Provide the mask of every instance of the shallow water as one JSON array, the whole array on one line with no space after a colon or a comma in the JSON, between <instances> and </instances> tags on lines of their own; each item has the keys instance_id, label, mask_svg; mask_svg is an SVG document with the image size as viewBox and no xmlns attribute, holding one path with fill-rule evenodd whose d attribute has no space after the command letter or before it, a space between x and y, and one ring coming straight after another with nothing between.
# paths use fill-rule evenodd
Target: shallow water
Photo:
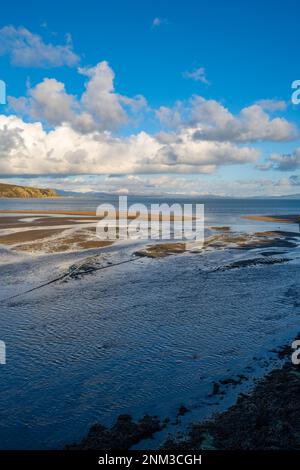
<instances>
[{"instance_id":1,"label":"shallow water","mask_svg":"<svg viewBox=\"0 0 300 470\"><path fill-rule=\"evenodd\" d=\"M136 417L149 413L174 419L181 404L193 410L182 419L182 425L205 416L232 403L237 393L250 382L252 377L261 375L269 366L270 350L292 339L299 330L300 290L298 250L286 251L292 262L284 264L219 271L213 269L236 259L255 257L259 251L241 252L235 249L202 254L186 254L157 260L141 259L100 270L77 279L65 279L1 303L0 322L0 338L7 343L7 364L0 367L0 448L56 448L81 438L94 421L111 424L120 413L129 413ZM60 276L73 263L82 262L88 255L84 253L32 257L23 255L6 258L8 252L4 249L0 277L0 298L4 299ZM269 202L253 207L226 208L213 201L213 208L207 210L209 223L231 224L243 230L255 231L260 227L277 228L277 224L255 223L239 220L241 213L270 213ZM245 375L250 379L241 387L229 387L224 399L210 395L215 380ZM132 259L132 248L124 246L121 250L114 247L105 250L104 261L94 257L90 262L113 263ZM298 203L283 201L272 213L297 213ZM162 434L147 446L157 446L164 439ZM88 201L82 199L76 208L87 208ZM39 202L46 210L52 202ZM171 425L168 430L179 428Z\"/></svg>"}]
</instances>

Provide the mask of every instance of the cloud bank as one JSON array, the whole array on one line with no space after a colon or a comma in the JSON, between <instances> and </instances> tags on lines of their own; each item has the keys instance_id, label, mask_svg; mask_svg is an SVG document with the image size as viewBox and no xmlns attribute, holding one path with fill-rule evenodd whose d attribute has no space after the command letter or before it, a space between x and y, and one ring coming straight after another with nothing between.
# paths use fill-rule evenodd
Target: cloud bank
<instances>
[{"instance_id":1,"label":"cloud bank","mask_svg":"<svg viewBox=\"0 0 300 470\"><path fill-rule=\"evenodd\" d=\"M80 96L70 94L65 83L52 77L46 77L34 86L28 88L25 96L8 98L9 105L8 114L0 114L0 174L9 176L26 175L107 175L132 175L133 179L143 174L212 174L218 169L231 165L243 165L257 162L260 152L255 144L262 142L287 142L299 136L297 128L284 117L275 117L274 113L285 109L286 103L276 100L262 100L244 108L234 114L220 102L195 95L185 101L178 101L172 107L162 106L157 109L151 109L144 96L139 95L131 97L118 93L115 87L115 74L107 61L101 61L93 67L78 67L78 73L86 79ZM42 67L77 66L80 58L74 53L70 39L65 45L46 44L40 36L32 34L28 29L8 26L0 29L0 55L8 54L13 65ZM299 167L299 150L292 155L271 155L264 169L294 170ZM133 123L145 121L149 118L159 130L151 133L144 130L133 132ZM184 74L188 78L208 84L204 67ZM162 20L156 17L155 26L160 26Z\"/></svg>"},{"instance_id":2,"label":"cloud bank","mask_svg":"<svg viewBox=\"0 0 300 470\"><path fill-rule=\"evenodd\" d=\"M32 174L75 174L88 173L93 174L164 173L212 173L218 166L254 162L258 155L258 151L247 147L238 147L228 142L195 141L191 130L184 130L179 133L174 142L164 144L156 137L142 131L127 137L117 137L108 132L81 133L75 130L68 124L62 124L49 131L45 130L40 122L27 123L17 116L1 116L0 117L0 174L5 175Z\"/></svg>"}]
</instances>

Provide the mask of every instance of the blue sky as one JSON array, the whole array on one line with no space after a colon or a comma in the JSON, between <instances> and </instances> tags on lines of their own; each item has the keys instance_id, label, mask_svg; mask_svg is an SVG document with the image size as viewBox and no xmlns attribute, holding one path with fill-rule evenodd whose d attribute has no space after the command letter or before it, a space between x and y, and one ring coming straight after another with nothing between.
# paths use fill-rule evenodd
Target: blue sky
<instances>
[{"instance_id":1,"label":"blue sky","mask_svg":"<svg viewBox=\"0 0 300 470\"><path fill-rule=\"evenodd\" d=\"M75 6L73 1L7 2L1 6L0 29L0 78L7 83L8 107L1 107L0 146L5 154L0 169L2 180L66 187L78 190L144 191L146 187L151 191L233 194L285 194L300 193L300 157L298 128L300 123L300 106L291 105L291 83L300 77L297 57L299 5L297 1L175 1L84 1L84 7ZM86 172L95 175L91 178L83 176ZM70 146L60 145L63 139ZM107 177L119 173L118 178ZM37 130L38 122L43 131Z\"/></svg>"}]
</instances>

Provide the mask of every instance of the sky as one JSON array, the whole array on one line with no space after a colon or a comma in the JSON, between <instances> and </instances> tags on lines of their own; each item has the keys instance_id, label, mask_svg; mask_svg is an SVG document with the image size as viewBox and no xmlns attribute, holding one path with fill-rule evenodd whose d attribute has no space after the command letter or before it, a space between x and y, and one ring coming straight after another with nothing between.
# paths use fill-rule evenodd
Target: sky
<instances>
[{"instance_id":1,"label":"sky","mask_svg":"<svg viewBox=\"0 0 300 470\"><path fill-rule=\"evenodd\" d=\"M300 194L300 105L291 99L300 84L291 85L300 78L298 52L298 21L300 5L296 0L274 1L222 0L146 0L142 2L134 0L85 1L83 6L67 0L21 2L12 0L1 5L0 24L0 80L6 84L6 104L0 104L0 181L76 191L104 191L125 194L169 194L243 196L264 196Z\"/></svg>"}]
</instances>

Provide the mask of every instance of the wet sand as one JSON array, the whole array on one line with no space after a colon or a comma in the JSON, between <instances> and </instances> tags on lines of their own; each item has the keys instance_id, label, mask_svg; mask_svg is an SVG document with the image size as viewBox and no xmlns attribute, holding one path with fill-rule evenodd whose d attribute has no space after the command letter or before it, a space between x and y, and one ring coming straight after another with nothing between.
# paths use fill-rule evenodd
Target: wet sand
<instances>
[{"instance_id":1,"label":"wet sand","mask_svg":"<svg viewBox=\"0 0 300 470\"><path fill-rule=\"evenodd\" d=\"M89 222L91 219L90 217L78 218L56 217L38 217L32 220L33 216L23 217L25 216L19 217L15 216L7 217L0 217L0 230L31 227L35 227L68 225L72 225Z\"/></svg>"},{"instance_id":2,"label":"wet sand","mask_svg":"<svg viewBox=\"0 0 300 470\"><path fill-rule=\"evenodd\" d=\"M300 224L300 216L298 215L293 214L291 215L281 215L263 216L259 216L255 215L251 216L243 216L242 218L244 219L258 221L274 222L287 223L293 223Z\"/></svg>"},{"instance_id":3,"label":"wet sand","mask_svg":"<svg viewBox=\"0 0 300 470\"><path fill-rule=\"evenodd\" d=\"M111 245L114 242L102 240L96 237L96 226L98 219L91 216L73 217L65 216L57 217L50 215L41 215L39 211L33 211L29 214L27 210L26 215L20 215L4 216L0 217L0 244L9 246L11 250L36 253L49 253L71 251L76 251L84 249L100 248ZM56 216L61 213L52 211ZM88 225L82 228L83 223Z\"/></svg>"},{"instance_id":4,"label":"wet sand","mask_svg":"<svg viewBox=\"0 0 300 470\"><path fill-rule=\"evenodd\" d=\"M11 214L42 215L50 215L79 216L79 217L86 216L90 218L92 217L96 219L102 219L108 214L105 210L97 215L95 211L66 211L48 210L44 211L38 210L0 210L0 214ZM159 221L169 221L167 220L176 221L185 220L187 221L192 220L196 220L196 216L177 216L171 213L170 216L159 214L143 214L137 213L133 214L116 211L116 219L122 218L120 219L135 220L138 216L140 220Z\"/></svg>"},{"instance_id":5,"label":"wet sand","mask_svg":"<svg viewBox=\"0 0 300 470\"><path fill-rule=\"evenodd\" d=\"M257 232L254 234L240 234L228 233L226 231L223 233L219 233L210 236L205 240L202 248L203 250L212 249L224 249L228 248L242 250L248 250L270 248L295 248L298 246L300 239L300 234L292 232L268 231L270 232ZM151 258L158 258L165 257L170 255L183 253L187 251L192 251L192 243L188 244L180 242L176 243L162 243L149 245L146 247L134 253L138 256L143 256Z\"/></svg>"},{"instance_id":6,"label":"wet sand","mask_svg":"<svg viewBox=\"0 0 300 470\"><path fill-rule=\"evenodd\" d=\"M96 216L95 211L41 211L37 210L27 211L10 211L0 210L0 225L0 244L9 245L13 250L32 252L60 252L83 249L99 248L110 245L112 241L103 241L96 237L95 228L98 221L103 218L105 214ZM215 226L210 228L215 232L206 238L202 249L218 249L231 248L247 250L261 248L293 248L298 246L300 234L294 232L274 230L249 234L232 232L229 226ZM183 242L171 241L167 243L158 243L154 242L136 252L136 256L147 256L153 258L158 258L183 253L191 249L191 245ZM299 223L299 216L279 216L246 216L250 220L276 222ZM152 216L152 221L165 220L158 214L156 218ZM122 218L124 214L117 213L117 218ZM135 219L137 215L129 216L129 220ZM86 224L90 227L81 228L82 224ZM22 229L8 234L8 231ZM172 220L178 220L173 216Z\"/></svg>"},{"instance_id":7,"label":"wet sand","mask_svg":"<svg viewBox=\"0 0 300 470\"><path fill-rule=\"evenodd\" d=\"M81 232L79 231L71 234L65 234L65 236L52 238L53 239L46 238L42 240L36 242L28 243L24 243L13 246L16 251L30 252L41 253L56 253L70 251L78 251L82 249L88 249L101 248L112 245L114 243L111 241L103 241L95 237L91 239L91 235L85 231ZM1 244L1 237L0 242Z\"/></svg>"},{"instance_id":8,"label":"wet sand","mask_svg":"<svg viewBox=\"0 0 300 470\"><path fill-rule=\"evenodd\" d=\"M100 248L111 245L113 241L100 240L96 235L96 223L106 215L105 213L98 215L93 211L70 211L10 210L12 211L0 210L0 244L9 245L13 250L37 253L49 253L70 251L74 251L82 249ZM186 249L180 244L172 244L162 249L158 246L145 251L145 256L158 257L173 253L183 252ZM151 221L163 221L169 219L158 213L157 215L151 215ZM126 215L117 211L116 214L118 220ZM171 214L171 221L181 220L181 217L177 217ZM128 220L135 220L138 216L136 215L128 215ZM141 220L148 220L148 214L139 216ZM79 226L86 223L91 227L82 229ZM12 230L16 230L21 229L23 230L6 233ZM191 218L185 216L185 220L190 220ZM71 226L69 231L66 226ZM142 253L138 253L142 257Z\"/></svg>"},{"instance_id":9,"label":"wet sand","mask_svg":"<svg viewBox=\"0 0 300 470\"><path fill-rule=\"evenodd\" d=\"M145 249L140 250L136 252L135 253L136 256L155 258L159 258L168 256L174 254L184 253L186 250L186 244L184 243L166 243L162 244L155 244L147 246Z\"/></svg>"},{"instance_id":10,"label":"wet sand","mask_svg":"<svg viewBox=\"0 0 300 470\"><path fill-rule=\"evenodd\" d=\"M64 231L61 229L42 229L40 230L32 230L17 232L6 235L0 236L0 244L8 245L12 245L29 242L37 240L51 237L54 235L60 234Z\"/></svg>"}]
</instances>

